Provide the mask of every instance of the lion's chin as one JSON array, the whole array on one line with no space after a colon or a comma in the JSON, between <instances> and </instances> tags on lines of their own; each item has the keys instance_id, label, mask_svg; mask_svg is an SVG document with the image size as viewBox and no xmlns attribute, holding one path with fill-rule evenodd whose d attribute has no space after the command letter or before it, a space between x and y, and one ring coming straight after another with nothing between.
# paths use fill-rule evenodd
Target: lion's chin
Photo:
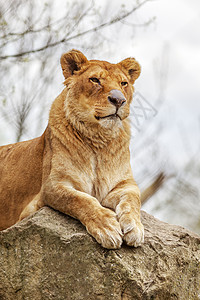
<instances>
[{"instance_id":1,"label":"lion's chin","mask_svg":"<svg viewBox=\"0 0 200 300\"><path fill-rule=\"evenodd\" d=\"M116 115L110 115L103 117L94 117L99 121L99 125L102 127L109 129L114 129L122 127L122 120L120 116L115 114Z\"/></svg>"}]
</instances>

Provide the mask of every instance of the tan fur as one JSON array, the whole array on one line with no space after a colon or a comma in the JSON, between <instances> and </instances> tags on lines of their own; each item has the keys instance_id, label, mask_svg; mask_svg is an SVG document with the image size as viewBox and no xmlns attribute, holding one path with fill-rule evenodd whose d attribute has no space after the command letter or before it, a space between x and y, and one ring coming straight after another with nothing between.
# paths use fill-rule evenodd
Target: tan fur
<instances>
[{"instance_id":1,"label":"tan fur","mask_svg":"<svg viewBox=\"0 0 200 300\"><path fill-rule=\"evenodd\" d=\"M117 64L111 64L107 62L94 60L90 61L79 51L73 50L61 56L61 64L65 78L65 88L52 105L47 128L42 136L33 140L6 146L0 147L0 230L4 229L10 226L46 205L80 220L86 227L88 231L104 248L120 248L123 239L129 246L138 246L143 242L144 236L143 226L140 221L140 192L133 178L130 163L129 147L130 137L130 130L128 118L130 104L132 99L133 89L132 85L140 73L139 64L132 58L128 58ZM107 99L113 89L123 93L127 102L118 109L118 116L114 115L117 108Z\"/></svg>"}]
</instances>

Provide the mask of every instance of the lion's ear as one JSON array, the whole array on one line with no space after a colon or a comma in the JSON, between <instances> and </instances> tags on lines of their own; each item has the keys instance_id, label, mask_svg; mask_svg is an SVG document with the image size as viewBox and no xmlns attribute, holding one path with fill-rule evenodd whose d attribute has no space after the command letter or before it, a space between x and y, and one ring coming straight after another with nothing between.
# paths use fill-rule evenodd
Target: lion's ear
<instances>
[{"instance_id":1,"label":"lion's ear","mask_svg":"<svg viewBox=\"0 0 200 300\"><path fill-rule=\"evenodd\" d=\"M88 61L86 57L83 54L83 53L78 50L74 50L74 49L62 55L60 60L62 69L63 70L63 74L66 80L69 76L72 76L74 72L80 69L82 64L86 63Z\"/></svg>"},{"instance_id":2,"label":"lion's ear","mask_svg":"<svg viewBox=\"0 0 200 300\"><path fill-rule=\"evenodd\" d=\"M118 64L127 75L131 83L132 85L139 76L141 71L141 68L138 62L133 58L129 58L125 59L119 63Z\"/></svg>"}]
</instances>

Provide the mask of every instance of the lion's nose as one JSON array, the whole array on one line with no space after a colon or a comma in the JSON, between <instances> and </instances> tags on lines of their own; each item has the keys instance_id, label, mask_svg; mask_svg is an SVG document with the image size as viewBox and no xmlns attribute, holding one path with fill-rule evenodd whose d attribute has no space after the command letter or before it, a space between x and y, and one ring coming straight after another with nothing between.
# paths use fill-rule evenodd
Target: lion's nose
<instances>
[{"instance_id":1,"label":"lion's nose","mask_svg":"<svg viewBox=\"0 0 200 300\"><path fill-rule=\"evenodd\" d=\"M118 90L114 89L110 91L108 98L109 102L110 102L118 108L122 106L122 105L126 103L126 100L122 92Z\"/></svg>"}]
</instances>

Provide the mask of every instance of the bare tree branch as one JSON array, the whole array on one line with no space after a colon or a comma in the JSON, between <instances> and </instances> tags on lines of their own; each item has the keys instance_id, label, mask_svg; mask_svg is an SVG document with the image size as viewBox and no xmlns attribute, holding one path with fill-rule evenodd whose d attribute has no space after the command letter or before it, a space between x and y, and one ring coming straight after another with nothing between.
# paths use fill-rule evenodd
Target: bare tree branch
<instances>
[{"instance_id":1,"label":"bare tree branch","mask_svg":"<svg viewBox=\"0 0 200 300\"><path fill-rule=\"evenodd\" d=\"M143 23L139 24L133 23L135 24L125 21L126 20L121 20L120 22L125 25L132 27L144 27L148 26L154 22L156 18L157 17L152 17L154 18L151 18L147 21Z\"/></svg>"},{"instance_id":2,"label":"bare tree branch","mask_svg":"<svg viewBox=\"0 0 200 300\"><path fill-rule=\"evenodd\" d=\"M114 18L97 26L94 27L79 33L71 36L66 36L59 40L55 42L49 43L45 43L47 44L43 46L36 49L29 50L27 51L23 51L19 53L8 55L0 56L0 59L5 60L3 59L12 58L22 57L25 55L43 51L49 48L51 48L63 43L65 43L78 38L86 35L90 33L98 31L104 28L119 22L123 20L132 14L141 7L147 2L152 1L150 0L144 0L144 1L140 3L129 11L120 16Z\"/></svg>"}]
</instances>

